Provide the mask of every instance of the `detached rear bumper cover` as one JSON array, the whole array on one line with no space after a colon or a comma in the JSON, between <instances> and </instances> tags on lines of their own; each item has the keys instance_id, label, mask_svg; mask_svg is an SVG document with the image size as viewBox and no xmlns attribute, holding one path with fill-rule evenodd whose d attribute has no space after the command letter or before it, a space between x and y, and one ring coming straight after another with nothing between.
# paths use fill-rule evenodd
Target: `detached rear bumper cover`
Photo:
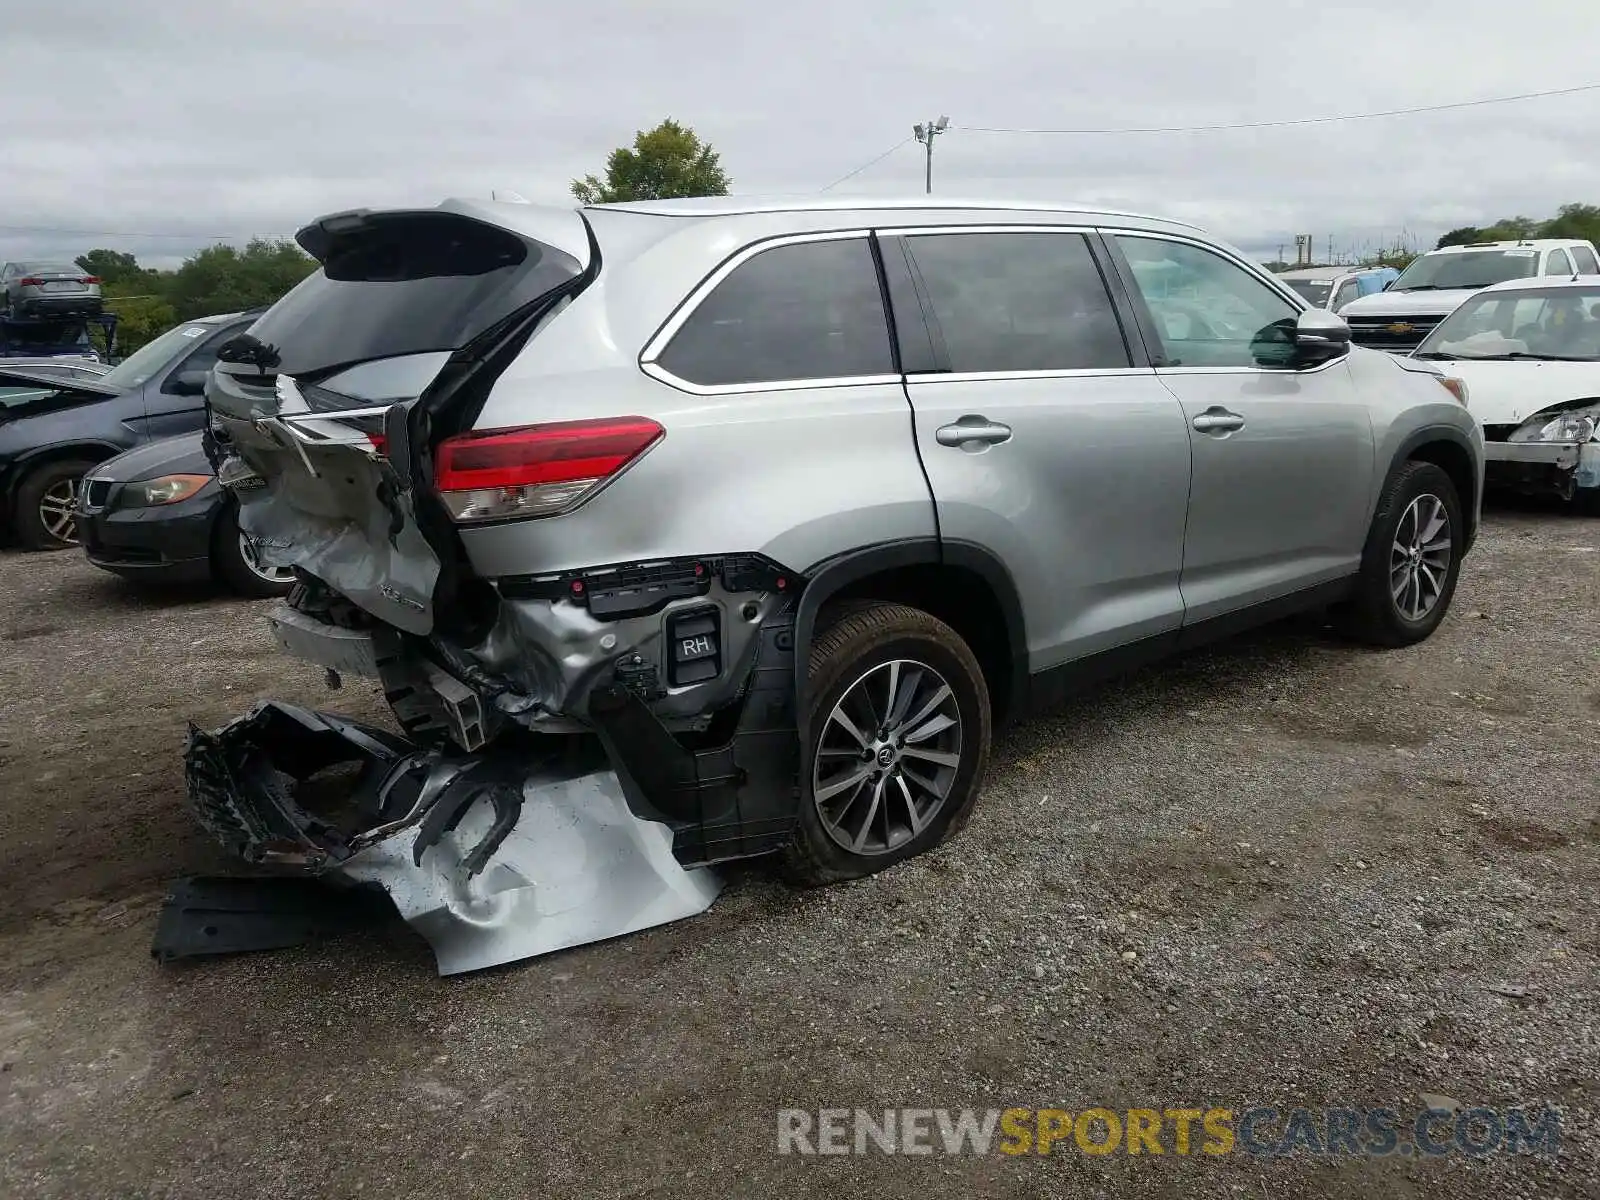
<instances>
[{"instance_id":1,"label":"detached rear bumper cover","mask_svg":"<svg viewBox=\"0 0 1600 1200\"><path fill-rule=\"evenodd\" d=\"M703 912L719 894L722 882L708 869L684 870L672 853L673 833L667 826L633 815L614 772L591 760L504 753L452 758L340 717L268 701L214 733L191 727L186 763L190 798L199 819L228 849L248 862L290 864L350 882L378 884L433 948L441 975L469 971L619 935Z\"/></svg>"}]
</instances>

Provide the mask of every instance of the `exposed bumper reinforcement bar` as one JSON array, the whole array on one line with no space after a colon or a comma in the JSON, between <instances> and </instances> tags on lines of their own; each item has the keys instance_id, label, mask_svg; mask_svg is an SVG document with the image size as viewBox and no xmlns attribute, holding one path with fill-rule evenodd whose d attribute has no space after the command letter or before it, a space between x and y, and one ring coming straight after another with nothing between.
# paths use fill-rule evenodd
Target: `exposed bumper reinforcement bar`
<instances>
[{"instance_id":1,"label":"exposed bumper reinforcement bar","mask_svg":"<svg viewBox=\"0 0 1600 1200\"><path fill-rule=\"evenodd\" d=\"M450 757L341 717L268 701L211 734L192 727L186 761L190 800L200 821L226 848L248 862L290 865L343 882L376 884L432 946L441 975L469 971L619 935L703 912L720 892L721 881L708 869L685 870L672 855L673 831L631 812L616 775L594 756L540 755L518 745L466 757Z\"/></svg>"}]
</instances>

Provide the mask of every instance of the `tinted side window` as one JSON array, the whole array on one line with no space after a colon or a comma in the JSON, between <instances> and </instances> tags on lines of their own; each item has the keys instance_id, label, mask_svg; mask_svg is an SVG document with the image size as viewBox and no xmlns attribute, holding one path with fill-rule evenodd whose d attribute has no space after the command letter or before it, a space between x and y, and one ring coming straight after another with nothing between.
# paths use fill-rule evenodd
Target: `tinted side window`
<instances>
[{"instance_id":1,"label":"tinted side window","mask_svg":"<svg viewBox=\"0 0 1600 1200\"><path fill-rule=\"evenodd\" d=\"M1551 251L1547 262L1545 275L1569 275L1573 273L1571 262L1566 253L1559 248Z\"/></svg>"},{"instance_id":2,"label":"tinted side window","mask_svg":"<svg viewBox=\"0 0 1600 1200\"><path fill-rule=\"evenodd\" d=\"M761 252L739 265L698 305L658 358L660 366L685 381L707 386L850 378L894 373L887 321L876 268L867 239L859 237L779 246Z\"/></svg>"},{"instance_id":3,"label":"tinted side window","mask_svg":"<svg viewBox=\"0 0 1600 1200\"><path fill-rule=\"evenodd\" d=\"M1127 259L1162 340L1167 365L1204 367L1280 365L1298 313L1288 300L1243 267L1211 251L1185 243L1144 236L1117 235L1117 242Z\"/></svg>"},{"instance_id":4,"label":"tinted side window","mask_svg":"<svg viewBox=\"0 0 1600 1200\"><path fill-rule=\"evenodd\" d=\"M221 346L237 334L249 327L249 322L226 327L206 340L178 364L168 375L163 384L163 391L169 390L170 385L181 374L194 371L210 371L217 361L217 353Z\"/></svg>"},{"instance_id":5,"label":"tinted side window","mask_svg":"<svg viewBox=\"0 0 1600 1200\"><path fill-rule=\"evenodd\" d=\"M1125 368L1131 361L1110 296L1083 234L1019 232L1015 233L958 233L912 236L906 239L953 373Z\"/></svg>"},{"instance_id":6,"label":"tinted side window","mask_svg":"<svg viewBox=\"0 0 1600 1200\"><path fill-rule=\"evenodd\" d=\"M1347 303L1357 298L1360 293L1360 284L1355 280L1348 280L1340 286L1330 307L1336 312Z\"/></svg>"},{"instance_id":7,"label":"tinted side window","mask_svg":"<svg viewBox=\"0 0 1600 1200\"><path fill-rule=\"evenodd\" d=\"M1593 252L1586 247L1578 246L1572 248L1577 270L1583 274L1600 274L1600 263Z\"/></svg>"}]
</instances>

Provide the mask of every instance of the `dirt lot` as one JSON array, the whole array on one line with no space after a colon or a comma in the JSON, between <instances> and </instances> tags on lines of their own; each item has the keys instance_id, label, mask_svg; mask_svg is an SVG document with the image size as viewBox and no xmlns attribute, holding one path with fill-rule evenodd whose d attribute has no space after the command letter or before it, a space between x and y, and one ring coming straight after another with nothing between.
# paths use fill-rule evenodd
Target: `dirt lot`
<instances>
[{"instance_id":1,"label":"dirt lot","mask_svg":"<svg viewBox=\"0 0 1600 1200\"><path fill-rule=\"evenodd\" d=\"M1527 507L1492 513L1447 622L1427 645L1388 655L1353 650L1302 626L1276 629L1107 688L1005 738L970 830L941 851L861 884L799 895L758 869L739 871L708 915L644 934L474 976L439 980L425 946L402 925L299 950L161 969L146 954L166 879L218 864L183 809L180 755L186 720L216 725L264 695L376 715L366 688L327 693L315 673L275 654L256 606L219 597L143 597L68 554L0 558L0 1195L57 1197L830 1195L856 1189L875 1196L1594 1196L1600 1193L1600 653L1600 522ZM1111 1155L868 1157L778 1156L779 1108L1384 1106L1414 1114L1427 1092L1471 1105L1560 1104L1561 1156L1346 1159Z\"/></svg>"}]
</instances>

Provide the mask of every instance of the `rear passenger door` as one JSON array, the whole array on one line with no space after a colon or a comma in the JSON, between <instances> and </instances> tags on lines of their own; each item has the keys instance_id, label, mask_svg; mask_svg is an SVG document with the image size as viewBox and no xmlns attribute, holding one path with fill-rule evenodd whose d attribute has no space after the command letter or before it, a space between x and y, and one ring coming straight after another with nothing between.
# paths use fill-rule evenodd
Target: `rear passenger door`
<instances>
[{"instance_id":1,"label":"rear passenger door","mask_svg":"<svg viewBox=\"0 0 1600 1200\"><path fill-rule=\"evenodd\" d=\"M1183 616L1179 585L1190 455L1182 408L1146 365L1137 362L1108 285L1104 249L1092 232L1077 228L1001 227L881 231L879 235L920 452L934 496L942 542L975 544L999 555L1016 583L1026 623L1030 669L1034 672L1145 637L1177 631Z\"/></svg>"}]
</instances>

